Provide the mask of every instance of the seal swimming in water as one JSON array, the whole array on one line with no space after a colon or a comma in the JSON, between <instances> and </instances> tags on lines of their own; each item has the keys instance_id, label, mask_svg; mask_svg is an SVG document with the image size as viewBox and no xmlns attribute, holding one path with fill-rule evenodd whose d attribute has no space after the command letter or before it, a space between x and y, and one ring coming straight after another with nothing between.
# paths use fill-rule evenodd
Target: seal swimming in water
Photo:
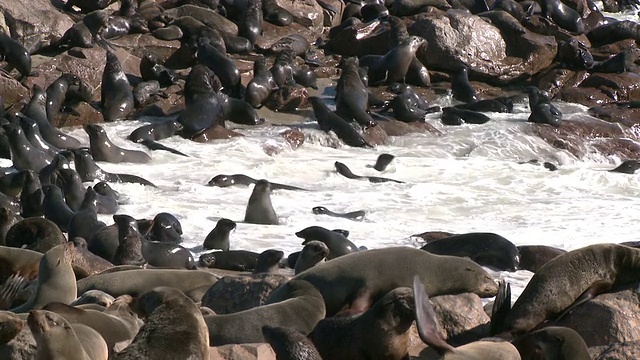
<instances>
[{"instance_id":1,"label":"seal swimming in water","mask_svg":"<svg viewBox=\"0 0 640 360\"><path fill-rule=\"evenodd\" d=\"M387 178L372 176L361 176L353 174L349 168L343 163L336 161L334 165L338 173L343 176L350 179L366 179L373 183L391 182L400 183L404 183L404 182L397 180Z\"/></svg>"},{"instance_id":2,"label":"seal swimming in water","mask_svg":"<svg viewBox=\"0 0 640 360\"><path fill-rule=\"evenodd\" d=\"M134 97L128 80L116 55L110 51L106 51L106 63L103 72L101 87L101 102L104 121L109 122L126 118L134 108Z\"/></svg>"},{"instance_id":3,"label":"seal swimming in water","mask_svg":"<svg viewBox=\"0 0 640 360\"><path fill-rule=\"evenodd\" d=\"M637 280L640 276L640 250L623 245L613 244L596 244L571 251L555 258L540 268L534 275L509 312L504 322L504 330L516 335L529 331L545 320L562 315L572 308L581 304L595 296L612 288Z\"/></svg>"},{"instance_id":4,"label":"seal swimming in water","mask_svg":"<svg viewBox=\"0 0 640 360\"><path fill-rule=\"evenodd\" d=\"M447 256L434 255L421 250L404 247L391 247L389 248L368 250L355 252L315 266L298 275L293 279L306 280L316 286L324 298L328 316L332 316L342 311L357 313L364 311L374 302L396 287L412 285L413 275L418 274L427 287L427 292L433 296L466 292L473 292L482 297L490 297L496 294L498 287L489 274L477 264L469 259ZM264 304L272 304L286 299L287 295L282 287L274 290L266 300Z\"/></svg>"},{"instance_id":5,"label":"seal swimming in water","mask_svg":"<svg viewBox=\"0 0 640 360\"><path fill-rule=\"evenodd\" d=\"M363 210L356 211L345 213L337 213L329 210L325 207L321 206L317 206L312 208L312 212L317 215L321 214L330 216L344 218L354 220L362 220L366 214Z\"/></svg>"},{"instance_id":6,"label":"seal swimming in water","mask_svg":"<svg viewBox=\"0 0 640 360\"><path fill-rule=\"evenodd\" d=\"M385 171L387 167L392 161L395 157L395 156L391 154L384 153L379 155L377 159L375 164L372 167L376 170L380 172Z\"/></svg>"},{"instance_id":7,"label":"seal swimming in water","mask_svg":"<svg viewBox=\"0 0 640 360\"><path fill-rule=\"evenodd\" d=\"M244 221L250 223L268 225L278 225L279 223L277 215L271 203L270 194L271 196L271 187L269 181L262 179L256 182L253 190L248 202L245 213Z\"/></svg>"},{"instance_id":8,"label":"seal swimming in water","mask_svg":"<svg viewBox=\"0 0 640 360\"><path fill-rule=\"evenodd\" d=\"M243 174L237 174L231 175L219 174L210 179L206 186L211 186L226 187L236 185L244 185L248 186L252 184L255 184L258 180ZM269 181L272 190L306 190L301 188L278 183Z\"/></svg>"},{"instance_id":9,"label":"seal swimming in water","mask_svg":"<svg viewBox=\"0 0 640 360\"><path fill-rule=\"evenodd\" d=\"M82 126L89 136L90 144L90 151L95 161L104 161L114 163L126 162L135 163L147 163L151 161L151 157L144 152L136 150L125 149L117 146L109 139L106 132L103 127L95 124L87 124Z\"/></svg>"}]
</instances>

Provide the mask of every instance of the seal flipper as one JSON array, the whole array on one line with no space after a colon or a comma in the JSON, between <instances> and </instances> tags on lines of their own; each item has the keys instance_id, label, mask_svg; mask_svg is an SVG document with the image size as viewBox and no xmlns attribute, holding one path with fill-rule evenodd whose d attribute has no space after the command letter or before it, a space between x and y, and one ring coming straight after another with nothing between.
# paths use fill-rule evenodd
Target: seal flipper
<instances>
[{"instance_id":1,"label":"seal flipper","mask_svg":"<svg viewBox=\"0 0 640 360\"><path fill-rule=\"evenodd\" d=\"M173 149L161 144L149 139L144 139L139 142L140 143L144 145L151 150L163 150L179 155L187 157L189 156L177 150Z\"/></svg>"},{"instance_id":2,"label":"seal flipper","mask_svg":"<svg viewBox=\"0 0 640 360\"><path fill-rule=\"evenodd\" d=\"M357 315L365 312L371 307L372 303L372 299L371 292L366 288L361 290L348 301L342 308L335 316L348 316Z\"/></svg>"},{"instance_id":3,"label":"seal flipper","mask_svg":"<svg viewBox=\"0 0 640 360\"><path fill-rule=\"evenodd\" d=\"M435 312L429 300L429 298L421 281L418 275L415 275L413 281L413 288L415 301L416 323L418 333L422 341L436 350L440 355L454 350L452 346L448 344L441 334L438 330L438 325Z\"/></svg>"},{"instance_id":4,"label":"seal flipper","mask_svg":"<svg viewBox=\"0 0 640 360\"><path fill-rule=\"evenodd\" d=\"M145 179L135 175L127 174L121 174L117 173L119 174L111 174L116 176L117 177L117 181L121 182L134 183L138 183L144 185L155 187L158 187L146 179Z\"/></svg>"},{"instance_id":5,"label":"seal flipper","mask_svg":"<svg viewBox=\"0 0 640 360\"><path fill-rule=\"evenodd\" d=\"M350 179L361 179L361 177L354 174L352 172L345 164L338 161L337 160L334 164L335 167L337 172L341 175L346 177Z\"/></svg>"},{"instance_id":6,"label":"seal flipper","mask_svg":"<svg viewBox=\"0 0 640 360\"><path fill-rule=\"evenodd\" d=\"M503 332L503 330L505 319L511 309L511 291L509 283L502 280L499 283L498 293L495 298L494 303L492 309L492 313L490 325L490 335L492 336Z\"/></svg>"},{"instance_id":7,"label":"seal flipper","mask_svg":"<svg viewBox=\"0 0 640 360\"><path fill-rule=\"evenodd\" d=\"M0 290L0 310L5 310L11 308L12 303L17 295L25 286L25 278L18 274L14 274L9 277Z\"/></svg>"},{"instance_id":8,"label":"seal flipper","mask_svg":"<svg viewBox=\"0 0 640 360\"><path fill-rule=\"evenodd\" d=\"M599 280L590 285L578 298L559 315L553 320L554 322L560 320L578 306L590 300L596 296L602 293L609 291L613 286L613 282L605 280Z\"/></svg>"}]
</instances>

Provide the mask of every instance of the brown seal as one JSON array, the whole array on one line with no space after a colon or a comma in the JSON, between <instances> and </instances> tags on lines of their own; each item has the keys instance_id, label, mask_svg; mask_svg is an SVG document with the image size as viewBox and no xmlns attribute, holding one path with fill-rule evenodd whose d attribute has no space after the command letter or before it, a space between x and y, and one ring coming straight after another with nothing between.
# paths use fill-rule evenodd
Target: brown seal
<instances>
[{"instance_id":1,"label":"brown seal","mask_svg":"<svg viewBox=\"0 0 640 360\"><path fill-rule=\"evenodd\" d=\"M202 315L197 305L179 290L167 287L159 287L145 293L138 298L134 305L136 312L144 318L145 324L139 331L132 343L114 358L118 360L133 359L209 359L209 334Z\"/></svg>"},{"instance_id":2,"label":"brown seal","mask_svg":"<svg viewBox=\"0 0 640 360\"><path fill-rule=\"evenodd\" d=\"M407 247L392 247L388 248L368 250L351 253L318 265L298 275L294 279L305 280L315 285L324 298L328 317L343 311L358 313L363 312L373 303L397 287L412 285L413 275L418 274L427 287L427 293L432 296L473 292L482 297L491 297L497 293L498 286L488 273L476 263L468 259L455 257L434 255L424 251ZM287 299L286 291L281 287L273 291L266 300L265 304L272 304Z\"/></svg>"},{"instance_id":3,"label":"brown seal","mask_svg":"<svg viewBox=\"0 0 640 360\"><path fill-rule=\"evenodd\" d=\"M623 245L613 244L596 244L571 251L557 257L550 261L537 271L528 284L507 315L504 324L504 330L509 331L516 335L530 331L543 321L556 317L560 317L572 308L585 302L597 295L614 287L640 280L640 250Z\"/></svg>"},{"instance_id":4,"label":"brown seal","mask_svg":"<svg viewBox=\"0 0 640 360\"><path fill-rule=\"evenodd\" d=\"M262 332L265 340L270 344L276 355L276 359L287 360L322 360L322 358L309 338L292 328L267 325L263 325Z\"/></svg>"},{"instance_id":5,"label":"brown seal","mask_svg":"<svg viewBox=\"0 0 640 360\"><path fill-rule=\"evenodd\" d=\"M129 82L116 55L110 51L106 51L106 62L102 77L101 90L101 101L103 117L106 122L109 122L126 118L134 108L134 99Z\"/></svg>"},{"instance_id":6,"label":"brown seal","mask_svg":"<svg viewBox=\"0 0 640 360\"><path fill-rule=\"evenodd\" d=\"M84 129L89 136L90 142L90 151L95 161L104 161L112 163L128 162L133 163L147 163L151 161L151 157L143 151L126 149L116 146L108 137L106 132L101 126L94 124L84 124Z\"/></svg>"},{"instance_id":7,"label":"brown seal","mask_svg":"<svg viewBox=\"0 0 640 360\"><path fill-rule=\"evenodd\" d=\"M590 360L591 356L584 340L576 331L570 328L551 326L525 335L513 341L513 343L521 354L522 360L547 359L570 360Z\"/></svg>"},{"instance_id":8,"label":"brown seal","mask_svg":"<svg viewBox=\"0 0 640 360\"><path fill-rule=\"evenodd\" d=\"M264 179L261 179L256 182L248 203L246 209L244 221L248 223L270 225L278 225L279 223L277 215L271 203L270 194L271 196L271 187L269 181Z\"/></svg>"},{"instance_id":9,"label":"brown seal","mask_svg":"<svg viewBox=\"0 0 640 360\"><path fill-rule=\"evenodd\" d=\"M401 287L392 290L365 312L353 317L332 317L320 321L309 336L324 359L346 359L361 360L379 358L383 353L385 359L405 359L408 355L408 351L410 335L409 330L415 318L415 303L412 288Z\"/></svg>"},{"instance_id":10,"label":"brown seal","mask_svg":"<svg viewBox=\"0 0 640 360\"><path fill-rule=\"evenodd\" d=\"M0 311L0 345L7 343L17 336L22 330L26 322L14 313L7 311Z\"/></svg>"}]
</instances>

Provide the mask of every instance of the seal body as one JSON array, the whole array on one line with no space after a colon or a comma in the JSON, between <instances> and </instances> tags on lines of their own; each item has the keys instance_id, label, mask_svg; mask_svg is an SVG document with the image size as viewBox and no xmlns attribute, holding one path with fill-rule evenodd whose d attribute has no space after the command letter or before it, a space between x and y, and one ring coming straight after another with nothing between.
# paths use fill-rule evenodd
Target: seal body
<instances>
[{"instance_id":1,"label":"seal body","mask_svg":"<svg viewBox=\"0 0 640 360\"><path fill-rule=\"evenodd\" d=\"M253 73L253 78L248 84L244 96L245 101L255 108L260 108L264 102L274 90L278 88L272 73L270 72L266 62L266 58L262 57L254 62Z\"/></svg>"},{"instance_id":2,"label":"seal body","mask_svg":"<svg viewBox=\"0 0 640 360\"><path fill-rule=\"evenodd\" d=\"M230 243L229 238L230 232L236 228L236 223L231 220L225 218L218 220L215 227L207 236L204 241L203 246L204 249L219 249L225 251L229 250Z\"/></svg>"},{"instance_id":3,"label":"seal body","mask_svg":"<svg viewBox=\"0 0 640 360\"><path fill-rule=\"evenodd\" d=\"M340 256L345 255L358 250L357 246L340 233L323 228L319 226L311 226L295 233L296 236L304 239L303 245L315 240L325 243L329 249L328 259L333 259Z\"/></svg>"},{"instance_id":4,"label":"seal body","mask_svg":"<svg viewBox=\"0 0 640 360\"><path fill-rule=\"evenodd\" d=\"M107 51L107 59L102 78L101 93L101 102L103 110L103 116L105 121L109 122L126 118L134 108L134 99L129 82L116 55L110 51Z\"/></svg>"},{"instance_id":5,"label":"seal body","mask_svg":"<svg viewBox=\"0 0 640 360\"><path fill-rule=\"evenodd\" d=\"M23 78L28 76L31 72L31 57L29 51L23 46L15 40L3 32L0 32L0 55L4 61L8 63L11 68L15 68L21 74Z\"/></svg>"},{"instance_id":6,"label":"seal body","mask_svg":"<svg viewBox=\"0 0 640 360\"><path fill-rule=\"evenodd\" d=\"M318 97L313 96L308 98L312 105L314 114L321 130L325 132L333 131L346 145L354 147L371 147L362 136L361 134L344 119L340 116L330 110L324 100Z\"/></svg>"},{"instance_id":7,"label":"seal body","mask_svg":"<svg viewBox=\"0 0 640 360\"><path fill-rule=\"evenodd\" d=\"M89 136L90 142L90 150L93 157L96 161L104 161L114 163L126 162L137 163L147 163L151 161L151 157L143 151L125 149L117 146L109 139L107 133L101 126L94 124L84 124L84 129Z\"/></svg>"},{"instance_id":8,"label":"seal body","mask_svg":"<svg viewBox=\"0 0 640 360\"><path fill-rule=\"evenodd\" d=\"M307 242L304 247L298 256L295 262L294 272L296 275L314 266L318 263L323 260L328 256L330 251L328 247L322 242L314 240Z\"/></svg>"},{"instance_id":9,"label":"seal body","mask_svg":"<svg viewBox=\"0 0 640 360\"><path fill-rule=\"evenodd\" d=\"M278 225L279 223L277 215L274 210L270 198L271 190L270 183L266 180L263 179L258 181L255 185L246 208L244 221L250 223L268 225Z\"/></svg>"}]
</instances>

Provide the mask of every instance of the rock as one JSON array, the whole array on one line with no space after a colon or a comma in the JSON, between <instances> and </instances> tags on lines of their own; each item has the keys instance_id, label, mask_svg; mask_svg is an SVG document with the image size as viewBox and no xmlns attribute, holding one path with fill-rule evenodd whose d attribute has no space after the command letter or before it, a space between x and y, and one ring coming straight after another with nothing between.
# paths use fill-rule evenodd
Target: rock
<instances>
[{"instance_id":1,"label":"rock","mask_svg":"<svg viewBox=\"0 0 640 360\"><path fill-rule=\"evenodd\" d=\"M312 0L276 0L277 5L289 11L293 16L295 22L305 27L310 29L317 34L321 34L323 30L323 23L324 21L323 10L317 2Z\"/></svg>"},{"instance_id":2,"label":"rock","mask_svg":"<svg viewBox=\"0 0 640 360\"><path fill-rule=\"evenodd\" d=\"M146 54L150 54L154 55L158 62L162 64L174 54L181 46L181 42L177 40L173 41L166 41L155 38L152 34L133 34L114 39L109 39L112 43L124 49L133 55L139 58L143 58Z\"/></svg>"},{"instance_id":3,"label":"rock","mask_svg":"<svg viewBox=\"0 0 640 360\"><path fill-rule=\"evenodd\" d=\"M597 149L599 153L605 156L616 156L622 159L629 159L640 158L640 143L630 139L620 139L600 139L591 144Z\"/></svg>"},{"instance_id":4,"label":"rock","mask_svg":"<svg viewBox=\"0 0 640 360\"><path fill-rule=\"evenodd\" d=\"M275 360L276 358L274 351L268 343L256 343L254 344L232 344L216 347L210 347L210 355L209 359L214 360Z\"/></svg>"},{"instance_id":5,"label":"rock","mask_svg":"<svg viewBox=\"0 0 640 360\"><path fill-rule=\"evenodd\" d=\"M537 34L527 30L522 35L510 34L509 38L510 42L506 42L498 28L479 17L460 10L448 10L445 17L438 14L422 14L416 22L408 28L410 34L420 36L427 40L429 46L420 48L416 54L421 61L430 69L435 68L445 69L451 71L460 63L467 66L471 75L481 76L493 82L505 83L527 75L532 75L549 66L557 54L557 42L553 37ZM517 53L518 57L506 54Z\"/></svg>"},{"instance_id":6,"label":"rock","mask_svg":"<svg viewBox=\"0 0 640 360\"><path fill-rule=\"evenodd\" d=\"M326 27L332 27L337 26L341 23L344 10L345 10L345 2L338 0L326 0L325 3L333 7L339 11L335 14L331 14L323 8L323 25Z\"/></svg>"},{"instance_id":7,"label":"rock","mask_svg":"<svg viewBox=\"0 0 640 360\"><path fill-rule=\"evenodd\" d=\"M13 339L7 343L0 345L0 358L6 360L14 360L35 359L36 357L37 349L35 340L28 326L25 325L21 332Z\"/></svg>"},{"instance_id":8,"label":"rock","mask_svg":"<svg viewBox=\"0 0 640 360\"><path fill-rule=\"evenodd\" d=\"M29 90L17 80L10 76L5 73L0 73L0 97L2 100L2 105L4 108L8 108L24 100L25 104L29 100L30 96Z\"/></svg>"},{"instance_id":9,"label":"rock","mask_svg":"<svg viewBox=\"0 0 640 360\"><path fill-rule=\"evenodd\" d=\"M476 294L470 293L455 295L446 295L434 297L431 299L440 327L441 332L451 343L451 339L456 339L456 346L469 341L463 338L479 329L485 329L482 325L489 324L490 318L484 311L481 299ZM471 335L472 341L484 337L484 333L480 335Z\"/></svg>"},{"instance_id":10,"label":"rock","mask_svg":"<svg viewBox=\"0 0 640 360\"><path fill-rule=\"evenodd\" d=\"M374 21L366 24L359 22L342 30L335 35L331 39L324 48L326 53L333 53L345 56L361 56L369 54L379 55L383 55L389 50L389 32L384 25L379 21Z\"/></svg>"},{"instance_id":11,"label":"rock","mask_svg":"<svg viewBox=\"0 0 640 360\"><path fill-rule=\"evenodd\" d=\"M640 341L631 341L629 342L608 344L603 346L591 347L589 348L589 352L593 360L625 360L640 359Z\"/></svg>"},{"instance_id":12,"label":"rock","mask_svg":"<svg viewBox=\"0 0 640 360\"><path fill-rule=\"evenodd\" d=\"M0 10L2 17L0 23L1 30L8 34L19 42L28 50L32 53L59 40L69 28L75 24L72 19L55 8L50 0L31 0L27 1L7 0L0 0Z\"/></svg>"},{"instance_id":13,"label":"rock","mask_svg":"<svg viewBox=\"0 0 640 360\"><path fill-rule=\"evenodd\" d=\"M371 145L381 145L386 143L388 136L383 127L379 125L372 127L368 127L362 130L362 134L363 138Z\"/></svg>"},{"instance_id":14,"label":"rock","mask_svg":"<svg viewBox=\"0 0 640 360\"><path fill-rule=\"evenodd\" d=\"M253 308L262 305L269 294L276 288L288 281L290 277L277 274L268 274L251 274L235 276L225 276L219 279L204 295L202 299L202 306L206 306L218 314L226 314L233 313Z\"/></svg>"},{"instance_id":15,"label":"rock","mask_svg":"<svg viewBox=\"0 0 640 360\"><path fill-rule=\"evenodd\" d=\"M288 112L295 112L301 108L309 107L308 97L309 98L308 90L304 86L297 84L293 85L284 85L272 92L264 103L264 106L273 111Z\"/></svg>"},{"instance_id":16,"label":"rock","mask_svg":"<svg viewBox=\"0 0 640 360\"><path fill-rule=\"evenodd\" d=\"M81 102L72 107L73 112L62 112L58 113L52 122L53 125L57 127L70 126L76 126L88 124L103 123L103 116L101 112L85 102Z\"/></svg>"},{"instance_id":17,"label":"rock","mask_svg":"<svg viewBox=\"0 0 640 360\"><path fill-rule=\"evenodd\" d=\"M238 28L236 24L217 13L212 10L193 5L187 4L164 11L163 15L168 16L174 19L183 16L190 16L210 27L227 33L234 36L238 36Z\"/></svg>"},{"instance_id":18,"label":"rock","mask_svg":"<svg viewBox=\"0 0 640 360\"><path fill-rule=\"evenodd\" d=\"M560 320L556 322L555 326L563 326L572 328L582 336L588 346L602 346L614 343L621 343L640 339L640 316L639 307L640 295L638 291L638 282L622 287L618 292L600 294L593 299L581 305Z\"/></svg>"},{"instance_id":19,"label":"rock","mask_svg":"<svg viewBox=\"0 0 640 360\"><path fill-rule=\"evenodd\" d=\"M300 147L304 142L304 134L297 128L293 128L295 129L290 129L283 131L285 132L280 133L280 136L284 138L286 142L290 145L292 149L296 149Z\"/></svg>"},{"instance_id":20,"label":"rock","mask_svg":"<svg viewBox=\"0 0 640 360\"><path fill-rule=\"evenodd\" d=\"M537 80L537 87L541 90L547 91L552 98L557 97L560 92L564 89L570 90L571 89L579 86L585 79L589 77L589 73L586 71L580 71L576 72L571 70L558 67L554 67L544 71L536 76Z\"/></svg>"},{"instance_id":21,"label":"rock","mask_svg":"<svg viewBox=\"0 0 640 360\"><path fill-rule=\"evenodd\" d=\"M231 130L219 125L214 125L216 126L210 128L206 130L202 133L194 137L192 140L196 142L207 142L213 140L228 139L234 137L241 136L245 136L232 130Z\"/></svg>"},{"instance_id":22,"label":"rock","mask_svg":"<svg viewBox=\"0 0 640 360\"><path fill-rule=\"evenodd\" d=\"M605 104L613 102L614 100L601 91L597 89L589 87L567 87L562 88L560 92L560 99L564 100L564 101L582 104L586 106L592 106L595 104Z\"/></svg>"},{"instance_id":23,"label":"rock","mask_svg":"<svg viewBox=\"0 0 640 360\"><path fill-rule=\"evenodd\" d=\"M265 21L263 23L263 34L256 40L255 47L264 51L268 51L272 45L285 36L292 34L297 34L306 38L310 43L314 43L319 34L315 32L311 29L294 22L290 25L286 26L278 26Z\"/></svg>"},{"instance_id":24,"label":"rock","mask_svg":"<svg viewBox=\"0 0 640 360\"><path fill-rule=\"evenodd\" d=\"M613 73L593 73L579 85L582 87L590 87L598 89L606 94L615 101L631 101L640 100L640 74L629 72L619 74Z\"/></svg>"},{"instance_id":25,"label":"rock","mask_svg":"<svg viewBox=\"0 0 640 360\"><path fill-rule=\"evenodd\" d=\"M620 106L617 104L607 104L591 107L588 111L589 114L605 121L615 123L619 123L629 127L633 127L639 123L638 119L640 119L640 108L634 107L630 108L625 106Z\"/></svg>"},{"instance_id":26,"label":"rock","mask_svg":"<svg viewBox=\"0 0 640 360\"><path fill-rule=\"evenodd\" d=\"M399 121L394 119L390 119L389 121L378 121L378 125L385 131L388 136L401 136L406 135L412 133L430 133L438 135L443 135L440 131L428 123L420 122L414 122L408 123Z\"/></svg>"},{"instance_id":27,"label":"rock","mask_svg":"<svg viewBox=\"0 0 640 360\"><path fill-rule=\"evenodd\" d=\"M283 141L276 139L270 139L265 142L262 147L265 153L270 156L274 156L287 149L296 150L304 141L304 134L300 130L296 128L297 129L290 129L280 133L280 135Z\"/></svg>"}]
</instances>

